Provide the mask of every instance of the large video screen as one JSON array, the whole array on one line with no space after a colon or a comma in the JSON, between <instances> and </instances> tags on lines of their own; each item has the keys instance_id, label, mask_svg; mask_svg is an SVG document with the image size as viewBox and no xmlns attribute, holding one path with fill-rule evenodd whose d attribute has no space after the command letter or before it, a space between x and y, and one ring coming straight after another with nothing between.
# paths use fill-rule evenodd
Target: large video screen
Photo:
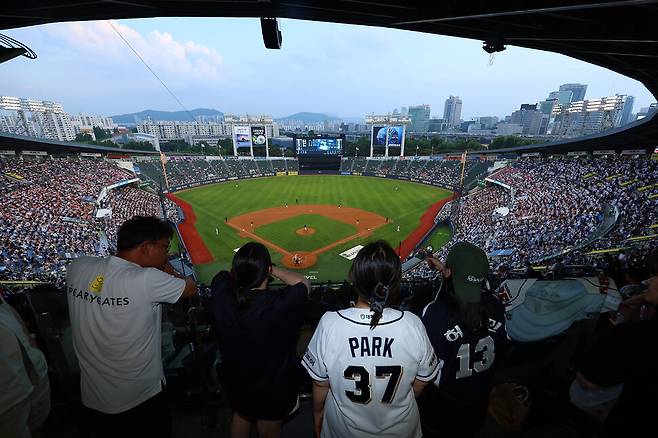
<instances>
[{"instance_id":1,"label":"large video screen","mask_svg":"<svg viewBox=\"0 0 658 438\"><path fill-rule=\"evenodd\" d=\"M252 126L251 129L252 143L255 147L258 146L266 146L266 132L264 126Z\"/></svg>"},{"instance_id":2,"label":"large video screen","mask_svg":"<svg viewBox=\"0 0 658 438\"><path fill-rule=\"evenodd\" d=\"M337 137L301 138L295 138L296 155L341 155L342 153L343 139Z\"/></svg>"},{"instance_id":3,"label":"large video screen","mask_svg":"<svg viewBox=\"0 0 658 438\"><path fill-rule=\"evenodd\" d=\"M233 131L234 129L234 138L235 144L238 148L245 147L251 147L252 143L250 130L249 126L234 126Z\"/></svg>"},{"instance_id":4,"label":"large video screen","mask_svg":"<svg viewBox=\"0 0 658 438\"><path fill-rule=\"evenodd\" d=\"M388 126L388 146L401 146L404 134L404 130L403 126Z\"/></svg>"},{"instance_id":5,"label":"large video screen","mask_svg":"<svg viewBox=\"0 0 658 438\"><path fill-rule=\"evenodd\" d=\"M372 144L375 146L384 146L386 145L386 141L387 135L385 126L373 126L372 137Z\"/></svg>"}]
</instances>

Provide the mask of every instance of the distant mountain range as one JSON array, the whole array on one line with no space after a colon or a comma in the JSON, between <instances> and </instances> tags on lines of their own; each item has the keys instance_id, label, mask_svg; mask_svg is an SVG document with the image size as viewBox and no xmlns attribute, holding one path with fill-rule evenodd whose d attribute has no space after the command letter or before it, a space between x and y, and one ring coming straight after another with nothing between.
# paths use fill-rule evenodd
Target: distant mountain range
<instances>
[{"instance_id":1,"label":"distant mountain range","mask_svg":"<svg viewBox=\"0 0 658 438\"><path fill-rule=\"evenodd\" d=\"M188 111L173 111L145 110L133 113L116 115L110 116L116 124L135 124L149 118L154 121L192 121L199 116L224 116L223 112L213 109L199 108ZM322 113L306 112L300 112L284 117L274 119L278 122L283 122L293 120L305 123L314 123L323 122L326 120L342 120L349 123L363 123L363 118L353 117L341 117Z\"/></svg>"},{"instance_id":2,"label":"distant mountain range","mask_svg":"<svg viewBox=\"0 0 658 438\"><path fill-rule=\"evenodd\" d=\"M326 120L340 120L340 118L335 116L331 116L326 114L321 113L305 112L300 112L285 117L274 119L277 121L284 121L295 120L302 121L306 123L312 123L323 122Z\"/></svg>"},{"instance_id":3,"label":"distant mountain range","mask_svg":"<svg viewBox=\"0 0 658 438\"><path fill-rule=\"evenodd\" d=\"M223 112L213 109L199 108L188 111L170 111L146 110L134 113L116 115L110 116L116 124L135 124L149 118L154 121L194 121L197 116L223 116Z\"/></svg>"},{"instance_id":4,"label":"distant mountain range","mask_svg":"<svg viewBox=\"0 0 658 438\"><path fill-rule=\"evenodd\" d=\"M274 119L278 122L293 120L297 121L301 121L305 123L314 123L323 122L326 120L340 120L347 123L364 123L364 117L343 117L331 114L322 113L306 112L300 112L288 116Z\"/></svg>"}]
</instances>

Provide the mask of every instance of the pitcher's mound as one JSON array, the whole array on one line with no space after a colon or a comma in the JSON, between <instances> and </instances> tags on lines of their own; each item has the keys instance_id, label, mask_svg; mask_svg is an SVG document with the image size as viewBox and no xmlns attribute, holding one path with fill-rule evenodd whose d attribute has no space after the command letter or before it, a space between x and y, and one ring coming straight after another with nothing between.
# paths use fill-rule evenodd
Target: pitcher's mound
<instances>
[{"instance_id":1,"label":"pitcher's mound","mask_svg":"<svg viewBox=\"0 0 658 438\"><path fill-rule=\"evenodd\" d=\"M297 251L299 252L294 252L288 255L283 255L282 261L283 265L288 268L295 269L305 269L314 265L317 260L317 256L309 252Z\"/></svg>"},{"instance_id":2,"label":"pitcher's mound","mask_svg":"<svg viewBox=\"0 0 658 438\"><path fill-rule=\"evenodd\" d=\"M315 229L310 227L305 228L307 229L301 228L296 230L296 234L303 236L309 236L315 233Z\"/></svg>"}]
</instances>

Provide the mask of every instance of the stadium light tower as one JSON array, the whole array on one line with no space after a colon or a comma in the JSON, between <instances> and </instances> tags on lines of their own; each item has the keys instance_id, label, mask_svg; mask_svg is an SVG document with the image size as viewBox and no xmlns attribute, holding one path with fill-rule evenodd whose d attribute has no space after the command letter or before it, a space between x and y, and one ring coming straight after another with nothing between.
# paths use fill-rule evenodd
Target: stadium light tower
<instances>
[{"instance_id":1,"label":"stadium light tower","mask_svg":"<svg viewBox=\"0 0 658 438\"><path fill-rule=\"evenodd\" d=\"M400 156L404 156L406 126L411 125L411 120L409 116L396 114L378 115L365 115L366 124L371 126L370 158L374 155L374 147L375 143L379 146L385 146L385 157L389 156L389 146L400 147Z\"/></svg>"}]
</instances>

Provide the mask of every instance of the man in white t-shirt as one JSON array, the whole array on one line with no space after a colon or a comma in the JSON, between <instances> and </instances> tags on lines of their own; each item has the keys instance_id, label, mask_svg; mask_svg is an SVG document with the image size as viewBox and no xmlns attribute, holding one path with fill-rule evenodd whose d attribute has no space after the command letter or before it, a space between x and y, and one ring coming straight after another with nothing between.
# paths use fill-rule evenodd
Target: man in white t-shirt
<instances>
[{"instance_id":1,"label":"man in white t-shirt","mask_svg":"<svg viewBox=\"0 0 658 438\"><path fill-rule=\"evenodd\" d=\"M161 303L172 303L196 293L197 289L192 277L184 278L173 270L168 261L168 252L172 230L166 222L154 217L136 216L124 223L117 233L117 255L103 258L82 257L73 261L67 271L67 293L75 353L80 363L82 404L89 408L90 426L98 436L170 436L171 419L167 403L161 388L165 381L161 356Z\"/></svg>"},{"instance_id":2,"label":"man in white t-shirt","mask_svg":"<svg viewBox=\"0 0 658 438\"><path fill-rule=\"evenodd\" d=\"M28 438L40 428L50 412L50 392L47 363L43 353L39 350L25 326L20 316L0 295L0 437Z\"/></svg>"}]
</instances>

